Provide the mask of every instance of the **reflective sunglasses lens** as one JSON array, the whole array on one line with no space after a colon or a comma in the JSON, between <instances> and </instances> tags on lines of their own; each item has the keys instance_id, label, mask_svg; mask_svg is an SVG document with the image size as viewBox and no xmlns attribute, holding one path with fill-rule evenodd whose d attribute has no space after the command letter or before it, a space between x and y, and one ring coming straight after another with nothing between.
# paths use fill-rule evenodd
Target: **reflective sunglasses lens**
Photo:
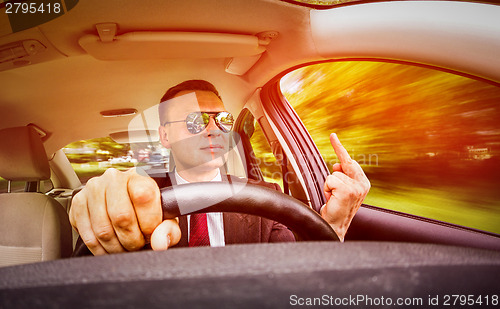
<instances>
[{"instance_id":1,"label":"reflective sunglasses lens","mask_svg":"<svg viewBox=\"0 0 500 309\"><path fill-rule=\"evenodd\" d=\"M208 116L208 115L197 112L193 113L191 113L187 116L186 121L186 125L189 132L193 134L197 134L204 130L208 123L208 121L205 121L205 115ZM209 116L208 119L209 121Z\"/></svg>"},{"instance_id":2,"label":"reflective sunglasses lens","mask_svg":"<svg viewBox=\"0 0 500 309\"><path fill-rule=\"evenodd\" d=\"M234 120L233 115L227 112L221 112L216 115L215 120L216 123L221 130L225 133L227 133L231 131L234 123Z\"/></svg>"}]
</instances>

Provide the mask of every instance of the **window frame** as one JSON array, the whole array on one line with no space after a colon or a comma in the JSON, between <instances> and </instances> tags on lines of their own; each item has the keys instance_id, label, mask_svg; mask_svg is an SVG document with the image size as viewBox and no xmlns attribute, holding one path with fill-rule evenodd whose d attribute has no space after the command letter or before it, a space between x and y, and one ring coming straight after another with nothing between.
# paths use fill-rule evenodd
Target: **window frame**
<instances>
[{"instance_id":1,"label":"window frame","mask_svg":"<svg viewBox=\"0 0 500 309\"><path fill-rule=\"evenodd\" d=\"M284 74L272 80L262 88L260 95L263 109L268 116L270 121L274 123L277 129L293 155L299 169L298 173L301 173L309 199L312 208L319 213L320 209L326 202L323 192L323 185L329 172L327 166L309 133L296 113L281 92L279 84L280 79Z\"/></svg>"},{"instance_id":2,"label":"window frame","mask_svg":"<svg viewBox=\"0 0 500 309\"><path fill-rule=\"evenodd\" d=\"M239 134L242 143L243 149L243 154L245 157L247 176L250 179L260 180L264 180L263 175L255 159L255 156L253 148L250 142L250 138L245 134L244 129L244 125L247 117L251 116L255 120L254 116L248 108L244 108L241 112L236 121L233 129L235 133Z\"/></svg>"}]
</instances>

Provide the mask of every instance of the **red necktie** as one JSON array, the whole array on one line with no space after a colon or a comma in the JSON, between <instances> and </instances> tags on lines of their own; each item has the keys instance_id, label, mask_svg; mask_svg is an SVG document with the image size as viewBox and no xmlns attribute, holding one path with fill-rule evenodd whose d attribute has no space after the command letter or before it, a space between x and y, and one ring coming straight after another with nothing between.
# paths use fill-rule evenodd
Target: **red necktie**
<instances>
[{"instance_id":1,"label":"red necktie","mask_svg":"<svg viewBox=\"0 0 500 309\"><path fill-rule=\"evenodd\" d=\"M207 219L206 213L201 213L199 214L192 214L190 217L190 230L189 247L204 246L210 246L209 236L208 232Z\"/></svg>"}]
</instances>

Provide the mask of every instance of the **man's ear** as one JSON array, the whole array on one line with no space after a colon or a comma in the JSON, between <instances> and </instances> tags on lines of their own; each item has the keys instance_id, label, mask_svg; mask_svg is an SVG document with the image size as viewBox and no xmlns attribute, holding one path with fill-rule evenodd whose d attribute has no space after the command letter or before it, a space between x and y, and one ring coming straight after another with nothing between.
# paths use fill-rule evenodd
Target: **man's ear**
<instances>
[{"instance_id":1,"label":"man's ear","mask_svg":"<svg viewBox=\"0 0 500 309\"><path fill-rule=\"evenodd\" d=\"M168 149L172 148L168 140L168 136L166 128L163 126L159 126L159 130L158 128L159 133L160 141L163 146Z\"/></svg>"}]
</instances>

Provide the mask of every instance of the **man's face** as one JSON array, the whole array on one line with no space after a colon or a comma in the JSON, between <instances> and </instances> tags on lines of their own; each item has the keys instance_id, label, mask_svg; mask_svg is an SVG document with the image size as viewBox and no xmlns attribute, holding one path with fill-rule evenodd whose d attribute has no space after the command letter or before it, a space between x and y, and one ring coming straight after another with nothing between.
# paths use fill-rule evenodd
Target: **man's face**
<instances>
[{"instance_id":1,"label":"man's face","mask_svg":"<svg viewBox=\"0 0 500 309\"><path fill-rule=\"evenodd\" d=\"M188 131L185 121L187 115L193 112L217 112L226 111L222 102L214 93L207 91L183 91L178 93L175 97L168 102L168 110L165 118L167 122L183 120L180 122L170 123L166 124L159 129L161 141L164 146L172 151L178 171L187 170L191 172L210 172L223 166L228 150L228 143L229 133L223 133L216 125L213 117L210 117L209 123L205 129L199 133L193 134Z\"/></svg>"}]
</instances>

